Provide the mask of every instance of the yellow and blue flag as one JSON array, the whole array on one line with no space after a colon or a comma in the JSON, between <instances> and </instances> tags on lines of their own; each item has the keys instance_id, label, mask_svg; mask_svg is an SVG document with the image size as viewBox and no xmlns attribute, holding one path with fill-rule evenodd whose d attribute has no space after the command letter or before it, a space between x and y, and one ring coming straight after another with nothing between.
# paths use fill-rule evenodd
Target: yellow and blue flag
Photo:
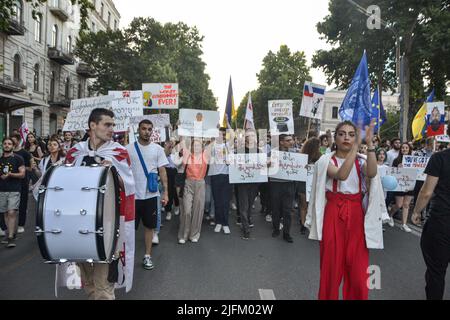
<instances>
[{"instance_id":1,"label":"yellow and blue flag","mask_svg":"<svg viewBox=\"0 0 450 320\"><path fill-rule=\"evenodd\" d=\"M420 140L426 137L426 132L427 124L426 120L427 112L427 102L432 102L434 98L435 94L435 90L433 89L431 93L429 95L426 101L421 107L415 116L412 122L412 131L413 137L415 141Z\"/></svg>"},{"instance_id":2,"label":"yellow and blue flag","mask_svg":"<svg viewBox=\"0 0 450 320\"><path fill-rule=\"evenodd\" d=\"M236 120L237 113L235 109L233 94L231 76L230 78L227 97L225 112L225 115L227 115L227 117L224 116L223 121L223 127L228 127L227 124L227 118L228 116L228 121L230 125Z\"/></svg>"}]
</instances>

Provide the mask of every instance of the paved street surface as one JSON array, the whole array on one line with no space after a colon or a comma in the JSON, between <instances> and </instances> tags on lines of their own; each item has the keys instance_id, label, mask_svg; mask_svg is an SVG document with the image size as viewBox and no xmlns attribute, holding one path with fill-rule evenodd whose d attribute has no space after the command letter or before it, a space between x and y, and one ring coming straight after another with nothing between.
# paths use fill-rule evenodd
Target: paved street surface
<instances>
[{"instance_id":1,"label":"paved street surface","mask_svg":"<svg viewBox=\"0 0 450 320\"><path fill-rule=\"evenodd\" d=\"M319 285L319 242L309 240L300 234L298 224L294 224L291 233L294 239L293 245L283 241L281 237L274 240L271 236L271 226L260 213L258 207L254 212L254 227L249 241L245 241L240 238L240 229L236 226L234 212L230 218L232 235L215 234L212 227L204 223L199 243L177 244L178 217L164 223L160 236L160 244L154 248L153 257L155 269L150 271L144 270L141 263L144 251L142 229L137 232L134 283L132 291L126 295L123 291L116 291L117 299L186 299L245 300L266 298L302 300L316 299ZM379 265L381 272L381 289L371 290L369 299L425 299L424 282L425 267L419 246L420 238L414 234L408 234L396 228L385 227L385 250L371 250L370 255L370 265ZM30 197L30 210L25 233L20 235L15 249L0 248L0 299L55 299L54 288L55 266L43 264L33 231L35 222L34 203ZM58 299L85 299L84 291L61 289ZM448 273L445 299L450 299L450 277Z\"/></svg>"}]
</instances>

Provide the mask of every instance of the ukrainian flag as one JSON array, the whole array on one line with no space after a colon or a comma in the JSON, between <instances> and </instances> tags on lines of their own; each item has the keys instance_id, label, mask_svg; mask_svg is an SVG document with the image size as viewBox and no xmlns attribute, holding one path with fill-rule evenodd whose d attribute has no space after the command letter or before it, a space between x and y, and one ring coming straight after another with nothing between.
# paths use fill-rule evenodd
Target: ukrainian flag
<instances>
[{"instance_id":1,"label":"ukrainian flag","mask_svg":"<svg viewBox=\"0 0 450 320\"><path fill-rule=\"evenodd\" d=\"M435 92L434 88L426 100L426 101L421 107L414 118L413 122L412 123L412 131L413 137L415 141L425 138L426 134L426 124L427 106L427 102L432 102L434 98Z\"/></svg>"},{"instance_id":2,"label":"ukrainian flag","mask_svg":"<svg viewBox=\"0 0 450 320\"><path fill-rule=\"evenodd\" d=\"M228 120L231 126L234 120L235 123L237 116L237 112L235 109L233 94L231 76L230 78L228 90L225 113L228 117ZM225 116L224 117L222 126L226 128L227 127L227 120Z\"/></svg>"}]
</instances>

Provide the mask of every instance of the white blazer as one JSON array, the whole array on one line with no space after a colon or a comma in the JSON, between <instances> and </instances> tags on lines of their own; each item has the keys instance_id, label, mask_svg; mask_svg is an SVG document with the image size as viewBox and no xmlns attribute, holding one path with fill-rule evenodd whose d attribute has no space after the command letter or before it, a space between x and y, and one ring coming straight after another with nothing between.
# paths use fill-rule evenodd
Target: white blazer
<instances>
[{"instance_id":1,"label":"white blazer","mask_svg":"<svg viewBox=\"0 0 450 320\"><path fill-rule=\"evenodd\" d=\"M313 178L312 187L305 225L310 231L309 235L309 239L322 241L322 235L324 212L326 204L326 182L328 165L335 152L323 155L315 164L315 168ZM383 190L380 177L378 174L370 180L369 200L367 207L364 207L365 213L365 220L364 224L366 244L367 248L372 249L384 249L383 239L382 222L390 219L385 205ZM366 159L366 156L358 154L358 157ZM362 202L367 204L367 201Z\"/></svg>"}]
</instances>

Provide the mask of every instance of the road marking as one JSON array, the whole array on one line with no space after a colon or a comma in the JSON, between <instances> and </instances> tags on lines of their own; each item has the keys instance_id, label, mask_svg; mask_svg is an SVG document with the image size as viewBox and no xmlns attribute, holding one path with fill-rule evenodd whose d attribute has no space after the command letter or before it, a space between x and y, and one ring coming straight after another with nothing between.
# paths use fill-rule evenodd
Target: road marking
<instances>
[{"instance_id":1,"label":"road marking","mask_svg":"<svg viewBox=\"0 0 450 320\"><path fill-rule=\"evenodd\" d=\"M269 289L258 289L261 301L262 300L276 300L273 290Z\"/></svg>"}]
</instances>

